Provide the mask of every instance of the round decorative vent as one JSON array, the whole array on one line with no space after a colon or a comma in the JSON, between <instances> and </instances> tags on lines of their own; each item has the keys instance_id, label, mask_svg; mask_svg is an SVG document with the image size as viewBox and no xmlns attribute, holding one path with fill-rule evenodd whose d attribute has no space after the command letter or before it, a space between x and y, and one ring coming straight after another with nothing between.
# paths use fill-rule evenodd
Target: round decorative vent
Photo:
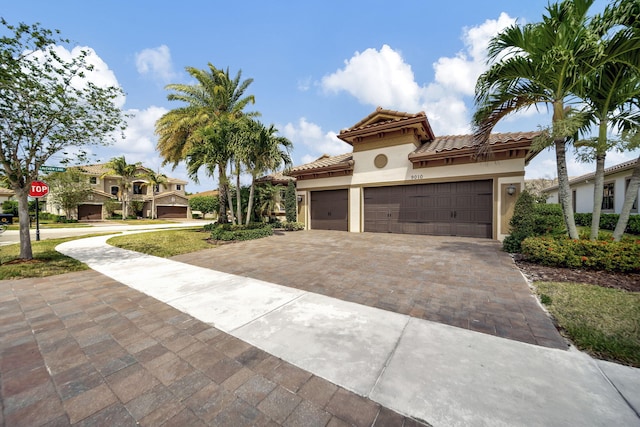
<instances>
[{"instance_id":1,"label":"round decorative vent","mask_svg":"<svg viewBox=\"0 0 640 427\"><path fill-rule=\"evenodd\" d=\"M383 154L380 154L376 156L374 160L374 165L378 168L384 168L387 164L388 160L387 156Z\"/></svg>"}]
</instances>

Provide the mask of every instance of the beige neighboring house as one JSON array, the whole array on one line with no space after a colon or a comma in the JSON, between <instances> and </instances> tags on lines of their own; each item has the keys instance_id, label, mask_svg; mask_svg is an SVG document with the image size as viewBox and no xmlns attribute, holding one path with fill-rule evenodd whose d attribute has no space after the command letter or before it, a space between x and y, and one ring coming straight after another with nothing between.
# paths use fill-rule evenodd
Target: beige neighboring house
<instances>
[{"instance_id":1,"label":"beige neighboring house","mask_svg":"<svg viewBox=\"0 0 640 427\"><path fill-rule=\"evenodd\" d=\"M6 201L11 200L12 200L15 195L15 194L14 190L9 189L1 187L0 188L0 204Z\"/></svg>"},{"instance_id":2,"label":"beige neighboring house","mask_svg":"<svg viewBox=\"0 0 640 427\"><path fill-rule=\"evenodd\" d=\"M146 218L156 217L161 219L178 218L190 218L188 200L184 190L188 181L167 177L167 182L154 188L143 176L151 170L140 165L136 173L136 177L131 180L127 195L128 205L132 201L143 201L142 216ZM75 167L88 176L92 189L86 200L78 206L75 219L83 221L92 220L103 220L108 217L104 205L107 200L117 201L120 188L120 176L109 174L110 169L104 164L95 164ZM65 215L64 211L51 203L47 203L47 211L59 215ZM152 210L155 205L156 215L152 215Z\"/></svg>"},{"instance_id":3,"label":"beige neighboring house","mask_svg":"<svg viewBox=\"0 0 640 427\"><path fill-rule=\"evenodd\" d=\"M509 223L518 194L524 187L524 167L536 154L530 150L532 140L539 132L498 133L490 135L491 155L483 160L476 161L477 146L473 143L473 135L435 136L424 112L412 114L379 108L351 127L341 131L337 137L354 147L351 152L336 156L323 156L313 162L292 168L286 173L296 178L299 203L299 221L305 223L306 229L325 229L355 232L377 232L478 237L502 240L509 232Z\"/></svg>"}]
</instances>

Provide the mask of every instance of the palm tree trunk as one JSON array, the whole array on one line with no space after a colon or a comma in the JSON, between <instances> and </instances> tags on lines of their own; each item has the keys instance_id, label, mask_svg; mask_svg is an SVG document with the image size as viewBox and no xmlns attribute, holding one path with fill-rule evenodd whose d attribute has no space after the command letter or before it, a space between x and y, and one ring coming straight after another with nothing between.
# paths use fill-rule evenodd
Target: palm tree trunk
<instances>
[{"instance_id":1,"label":"palm tree trunk","mask_svg":"<svg viewBox=\"0 0 640 427\"><path fill-rule=\"evenodd\" d=\"M596 154L596 168L594 182L594 198L591 229L590 236L590 240L595 241L598 237L599 228L602 206L604 182L604 170L606 153Z\"/></svg>"},{"instance_id":2,"label":"palm tree trunk","mask_svg":"<svg viewBox=\"0 0 640 427\"><path fill-rule=\"evenodd\" d=\"M252 216L253 202L254 196L255 180L255 176L252 176L252 179L250 187L249 197L247 209L246 221L246 225L249 225Z\"/></svg>"},{"instance_id":3,"label":"palm tree trunk","mask_svg":"<svg viewBox=\"0 0 640 427\"><path fill-rule=\"evenodd\" d=\"M241 166L239 160L236 163L236 195L237 201L236 199L237 220L237 224L240 225L243 223L242 213L241 204L242 206L241 197L241 189L240 176Z\"/></svg>"},{"instance_id":4,"label":"palm tree trunk","mask_svg":"<svg viewBox=\"0 0 640 427\"><path fill-rule=\"evenodd\" d=\"M226 209L227 199L226 182L225 169L224 165L218 163L218 176L219 186L218 188L219 193L218 195L219 201L218 224L227 223L227 207Z\"/></svg>"},{"instance_id":5,"label":"palm tree trunk","mask_svg":"<svg viewBox=\"0 0 640 427\"><path fill-rule=\"evenodd\" d=\"M555 146L557 166L559 191L559 200L562 206L564 220L570 239L578 239L579 237L576 226L572 204L572 198L566 163L566 143L564 139L559 139L555 141Z\"/></svg>"},{"instance_id":6,"label":"palm tree trunk","mask_svg":"<svg viewBox=\"0 0 640 427\"><path fill-rule=\"evenodd\" d=\"M636 199L640 185L640 157L638 157L625 195L625 198L621 212L613 234L613 239L619 242L627 226L629 219L631 210Z\"/></svg>"}]
</instances>

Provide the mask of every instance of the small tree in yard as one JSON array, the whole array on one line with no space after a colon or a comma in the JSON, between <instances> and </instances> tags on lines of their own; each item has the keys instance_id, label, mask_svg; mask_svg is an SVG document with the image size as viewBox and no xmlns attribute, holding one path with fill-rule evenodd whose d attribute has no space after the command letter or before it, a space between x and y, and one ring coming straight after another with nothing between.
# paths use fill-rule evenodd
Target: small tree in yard
<instances>
[{"instance_id":1,"label":"small tree in yard","mask_svg":"<svg viewBox=\"0 0 640 427\"><path fill-rule=\"evenodd\" d=\"M108 217L110 218L113 217L115 211L121 208L121 203L116 200L112 199L108 199L103 204Z\"/></svg>"},{"instance_id":2,"label":"small tree in yard","mask_svg":"<svg viewBox=\"0 0 640 427\"><path fill-rule=\"evenodd\" d=\"M63 59L58 53L60 46L69 42L59 37L59 32L42 28L39 24L27 25L22 23L16 26L9 25L4 19L0 19L4 30L0 42L0 162L9 187L14 190L19 205L20 249L19 259L33 259L29 229L28 196L31 181L37 180L40 167L55 154L67 147L78 147L90 144L106 144L113 140L115 131L122 128L124 116L114 102L123 94L117 87L100 87L86 79L94 67L86 61L89 52L83 51L69 60Z\"/></svg>"},{"instance_id":3,"label":"small tree in yard","mask_svg":"<svg viewBox=\"0 0 640 427\"><path fill-rule=\"evenodd\" d=\"M87 177L76 169L70 169L65 172L59 173L54 173L47 176L47 182L50 188L50 194L47 200L65 211L67 218L71 218L73 212L81 202L83 202L91 192L91 185Z\"/></svg>"},{"instance_id":4,"label":"small tree in yard","mask_svg":"<svg viewBox=\"0 0 640 427\"><path fill-rule=\"evenodd\" d=\"M285 213L287 222L295 222L297 219L297 206L295 185L292 180L289 180L285 195Z\"/></svg>"},{"instance_id":5,"label":"small tree in yard","mask_svg":"<svg viewBox=\"0 0 640 427\"><path fill-rule=\"evenodd\" d=\"M192 211L199 211L204 214L209 213L214 213L218 211L219 207L219 198L211 196L196 196L189 199L189 205Z\"/></svg>"}]
</instances>

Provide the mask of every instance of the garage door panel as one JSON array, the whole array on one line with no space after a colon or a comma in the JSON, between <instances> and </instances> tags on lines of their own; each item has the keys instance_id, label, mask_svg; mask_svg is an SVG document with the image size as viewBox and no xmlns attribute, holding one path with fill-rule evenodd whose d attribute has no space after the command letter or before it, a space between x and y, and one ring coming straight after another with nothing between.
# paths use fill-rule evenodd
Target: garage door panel
<instances>
[{"instance_id":1,"label":"garage door panel","mask_svg":"<svg viewBox=\"0 0 640 427\"><path fill-rule=\"evenodd\" d=\"M492 180L466 182L423 184L370 188L364 188L364 231L415 234L452 235L492 238Z\"/></svg>"},{"instance_id":2,"label":"garage door panel","mask_svg":"<svg viewBox=\"0 0 640 427\"><path fill-rule=\"evenodd\" d=\"M333 230L348 231L348 193L345 188L344 190L335 190L317 191L311 192L311 228L316 229Z\"/></svg>"},{"instance_id":3,"label":"garage door panel","mask_svg":"<svg viewBox=\"0 0 640 427\"><path fill-rule=\"evenodd\" d=\"M181 206L157 206L157 217L160 219L183 218L187 218L187 207Z\"/></svg>"},{"instance_id":4,"label":"garage door panel","mask_svg":"<svg viewBox=\"0 0 640 427\"><path fill-rule=\"evenodd\" d=\"M84 204L78 206L78 220L102 220L102 205L96 205Z\"/></svg>"}]
</instances>

